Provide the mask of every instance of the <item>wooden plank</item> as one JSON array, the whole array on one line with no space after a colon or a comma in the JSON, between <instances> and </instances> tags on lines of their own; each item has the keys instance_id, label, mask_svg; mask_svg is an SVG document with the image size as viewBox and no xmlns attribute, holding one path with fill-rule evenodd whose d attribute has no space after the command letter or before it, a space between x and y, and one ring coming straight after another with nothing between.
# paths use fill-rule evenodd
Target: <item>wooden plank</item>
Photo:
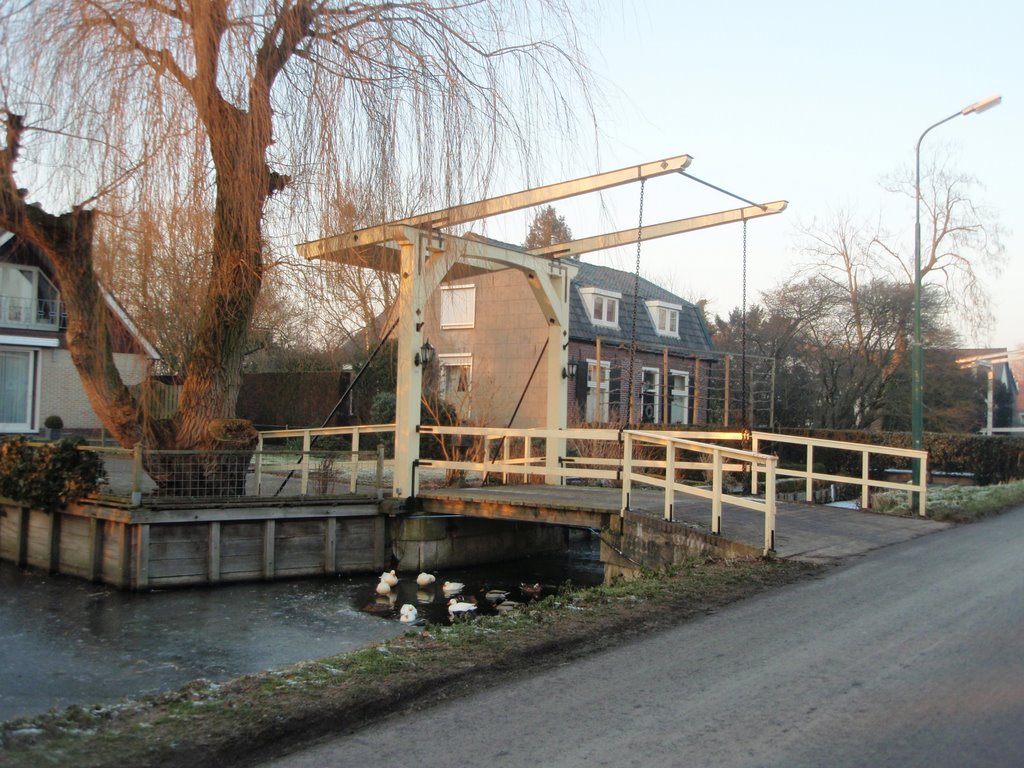
<instances>
[{"instance_id":1,"label":"wooden plank","mask_svg":"<svg viewBox=\"0 0 1024 768\"><path fill-rule=\"evenodd\" d=\"M101 580L103 571L103 531L104 527L102 522L95 518L89 518L89 538L90 554L89 577L90 581L97 582Z\"/></svg>"},{"instance_id":2,"label":"wooden plank","mask_svg":"<svg viewBox=\"0 0 1024 768\"><path fill-rule=\"evenodd\" d=\"M215 521L209 524L207 566L209 582L216 583L221 580L221 522Z\"/></svg>"},{"instance_id":3,"label":"wooden plank","mask_svg":"<svg viewBox=\"0 0 1024 768\"><path fill-rule=\"evenodd\" d=\"M339 521L336 541L337 563L338 570L343 572L374 567L377 560L374 554L374 548L376 524L375 520L365 518Z\"/></svg>"},{"instance_id":4,"label":"wooden plank","mask_svg":"<svg viewBox=\"0 0 1024 768\"><path fill-rule=\"evenodd\" d=\"M157 509L141 508L130 518L130 522L156 524L182 522L184 514L191 521L232 523L233 522L316 518L319 517L351 517L374 516L380 513L377 501L368 501L360 504L324 505L312 505L269 507L264 506L186 509L180 508L163 508Z\"/></svg>"},{"instance_id":5,"label":"wooden plank","mask_svg":"<svg viewBox=\"0 0 1024 768\"><path fill-rule=\"evenodd\" d=\"M90 519L69 515L61 515L60 525L60 533L57 544L59 550L57 558L58 566L57 572L76 576L87 579L91 578L92 572L92 547Z\"/></svg>"},{"instance_id":6,"label":"wooden plank","mask_svg":"<svg viewBox=\"0 0 1024 768\"><path fill-rule=\"evenodd\" d=\"M202 575L205 581L208 570L208 526L201 524L150 526L149 563L149 579L171 577L178 575L185 576Z\"/></svg>"},{"instance_id":7,"label":"wooden plank","mask_svg":"<svg viewBox=\"0 0 1024 768\"><path fill-rule=\"evenodd\" d=\"M19 538L20 512L16 506L0 502L0 558L17 563Z\"/></svg>"},{"instance_id":8,"label":"wooden plank","mask_svg":"<svg viewBox=\"0 0 1024 768\"><path fill-rule=\"evenodd\" d=\"M378 517L371 522L373 530L373 545L372 549L373 565L374 569L385 568L390 564L387 549L386 524L386 518Z\"/></svg>"},{"instance_id":9,"label":"wooden plank","mask_svg":"<svg viewBox=\"0 0 1024 768\"><path fill-rule=\"evenodd\" d=\"M338 522L336 518L330 518L325 521L324 532L324 547L323 558L324 572L327 574L333 574L337 572L337 534Z\"/></svg>"},{"instance_id":10,"label":"wooden plank","mask_svg":"<svg viewBox=\"0 0 1024 768\"><path fill-rule=\"evenodd\" d=\"M258 578L261 574L263 543L263 528L261 523L254 522L250 523L221 523L221 575L223 580L236 580L240 577L249 578Z\"/></svg>"},{"instance_id":11,"label":"wooden plank","mask_svg":"<svg viewBox=\"0 0 1024 768\"><path fill-rule=\"evenodd\" d=\"M52 516L48 513L41 510L28 509L28 519L26 549L26 560L28 565L44 569L49 569L51 557L51 538Z\"/></svg>"},{"instance_id":12,"label":"wooden plank","mask_svg":"<svg viewBox=\"0 0 1024 768\"><path fill-rule=\"evenodd\" d=\"M60 556L61 516L59 512L47 513L49 521L49 529L48 533L49 541L49 550L47 567L48 573L53 574L59 572Z\"/></svg>"},{"instance_id":13,"label":"wooden plank","mask_svg":"<svg viewBox=\"0 0 1024 768\"><path fill-rule=\"evenodd\" d=\"M128 588L130 584L130 544L127 540L126 532L127 528L124 524L112 521L101 521L101 552L100 556L101 568L101 581L123 588Z\"/></svg>"},{"instance_id":14,"label":"wooden plank","mask_svg":"<svg viewBox=\"0 0 1024 768\"><path fill-rule=\"evenodd\" d=\"M274 520L266 520L263 524L263 548L262 571L265 579L272 579L275 571L275 534L276 524Z\"/></svg>"},{"instance_id":15,"label":"wooden plank","mask_svg":"<svg viewBox=\"0 0 1024 768\"><path fill-rule=\"evenodd\" d=\"M324 569L323 557L324 527L323 521L315 520L283 521L276 525L275 546L274 556L276 572L293 572L297 570L310 573L322 573Z\"/></svg>"},{"instance_id":16,"label":"wooden plank","mask_svg":"<svg viewBox=\"0 0 1024 768\"><path fill-rule=\"evenodd\" d=\"M125 536L126 539L131 539L133 544L134 564L134 588L141 590L148 589L149 569L150 525L142 525L132 526L132 536Z\"/></svg>"},{"instance_id":17,"label":"wooden plank","mask_svg":"<svg viewBox=\"0 0 1024 768\"><path fill-rule=\"evenodd\" d=\"M17 557L16 561L19 567L26 567L28 563L29 537L29 509L25 507L20 507L18 514L18 534Z\"/></svg>"}]
</instances>

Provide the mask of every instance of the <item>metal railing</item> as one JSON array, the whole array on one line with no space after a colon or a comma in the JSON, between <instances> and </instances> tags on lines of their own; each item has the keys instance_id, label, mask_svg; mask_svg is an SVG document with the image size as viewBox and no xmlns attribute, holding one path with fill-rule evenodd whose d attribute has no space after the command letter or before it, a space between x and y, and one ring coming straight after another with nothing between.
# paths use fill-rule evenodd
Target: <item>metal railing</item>
<instances>
[{"instance_id":1,"label":"metal railing","mask_svg":"<svg viewBox=\"0 0 1024 768\"><path fill-rule=\"evenodd\" d=\"M870 492L871 488L906 491L912 496L918 495L918 515L926 517L927 477L928 451L802 437L760 432L752 432L752 450L756 452L765 443L782 443L805 446L804 469L785 468L779 467L776 471L776 476L802 478L805 482L805 497L807 501L814 501L814 481L860 486L860 508L870 509ZM921 461L920 480L917 484L876 479L870 478L870 459L872 455L917 459ZM845 451L860 454L860 475L841 475L814 471L814 453L816 448ZM759 476L756 470L752 478L752 489L756 492Z\"/></svg>"},{"instance_id":2,"label":"metal railing","mask_svg":"<svg viewBox=\"0 0 1024 768\"><path fill-rule=\"evenodd\" d=\"M548 482L571 479L622 482L621 514L628 510L630 494L634 485L645 485L663 490L663 513L666 520L671 520L676 491L712 501L711 531L720 534L723 502L762 512L764 516L764 552L774 550L775 503L774 488L775 458L717 444L690 439L694 433L655 432L607 429L572 429L564 430L421 426L421 433L448 439L449 459L420 459L419 467L478 473L483 481L491 474L500 474L504 483L515 477L539 477ZM757 499L725 492L723 478L726 473L750 471L752 465L758 466L768 479L766 498ZM710 488L683 483L681 477L686 470L711 473ZM551 462L547 449L550 441L564 441L576 456L559 455ZM742 433L695 433L706 439L741 440Z\"/></svg>"},{"instance_id":3,"label":"metal railing","mask_svg":"<svg viewBox=\"0 0 1024 768\"><path fill-rule=\"evenodd\" d=\"M0 325L8 327L15 327L57 330L60 326L62 307L60 300L52 300L0 295Z\"/></svg>"}]
</instances>

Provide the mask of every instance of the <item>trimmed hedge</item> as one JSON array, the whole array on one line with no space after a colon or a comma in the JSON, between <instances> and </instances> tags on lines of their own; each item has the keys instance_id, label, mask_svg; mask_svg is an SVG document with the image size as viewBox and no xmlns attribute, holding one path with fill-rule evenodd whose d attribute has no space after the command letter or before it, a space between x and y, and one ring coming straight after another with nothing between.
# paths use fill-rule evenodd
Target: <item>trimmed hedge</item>
<instances>
[{"instance_id":1,"label":"trimmed hedge","mask_svg":"<svg viewBox=\"0 0 1024 768\"><path fill-rule=\"evenodd\" d=\"M76 442L67 439L54 443L32 444L19 436L0 440L0 495L34 508L52 512L96 490L106 479L106 472L98 455L94 452L78 450Z\"/></svg>"}]
</instances>

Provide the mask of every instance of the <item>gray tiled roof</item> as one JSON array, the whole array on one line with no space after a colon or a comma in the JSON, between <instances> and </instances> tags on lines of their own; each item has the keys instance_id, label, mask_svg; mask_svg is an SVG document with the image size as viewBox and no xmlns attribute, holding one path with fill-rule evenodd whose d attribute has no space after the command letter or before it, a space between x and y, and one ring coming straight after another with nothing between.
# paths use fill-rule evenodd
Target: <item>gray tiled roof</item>
<instances>
[{"instance_id":1,"label":"gray tiled roof","mask_svg":"<svg viewBox=\"0 0 1024 768\"><path fill-rule=\"evenodd\" d=\"M569 262L579 270L570 290L569 324L570 338L579 341L595 341L599 335L604 341L632 342L631 327L633 312L634 273L574 260ZM667 347L679 353L700 354L714 351L709 332L699 309L691 303L644 278L640 278L637 292L640 302L637 312L637 326L636 339L638 347L647 348ZM594 326L578 289L588 287L598 288L623 294L619 308L618 329ZM682 306L679 315L679 339L658 334L644 301L657 300ZM469 237L510 250L523 251L523 247L470 233Z\"/></svg>"},{"instance_id":2,"label":"gray tiled roof","mask_svg":"<svg viewBox=\"0 0 1024 768\"><path fill-rule=\"evenodd\" d=\"M570 296L570 338L582 341L594 341L599 335L603 340L632 341L631 327L633 312L634 275L624 271L577 261L572 263L579 268L579 273L573 281ZM639 304L636 314L637 321L636 340L639 347L665 347L682 352L701 353L714 351L709 334L698 308L693 304L641 277L637 289ZM619 312L619 329L593 326L579 290L587 286L621 293ZM657 300L682 306L679 316L679 340L658 334L644 301Z\"/></svg>"}]
</instances>

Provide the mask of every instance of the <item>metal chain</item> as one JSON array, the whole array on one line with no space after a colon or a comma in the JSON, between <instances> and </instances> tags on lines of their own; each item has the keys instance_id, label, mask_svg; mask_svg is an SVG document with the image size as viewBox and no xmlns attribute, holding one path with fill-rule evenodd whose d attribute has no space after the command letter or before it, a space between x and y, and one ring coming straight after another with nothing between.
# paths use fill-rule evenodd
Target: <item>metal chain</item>
<instances>
[{"instance_id":1,"label":"metal chain","mask_svg":"<svg viewBox=\"0 0 1024 768\"><path fill-rule=\"evenodd\" d=\"M742 278L742 300L741 331L741 396L742 418L741 422L745 432L749 427L748 419L747 364L746 356L747 340L747 220L743 219Z\"/></svg>"},{"instance_id":2,"label":"metal chain","mask_svg":"<svg viewBox=\"0 0 1024 768\"><path fill-rule=\"evenodd\" d=\"M641 178L639 212L637 232L636 255L631 326L631 339L628 370L627 399L626 414L620 413L620 423L625 425L630 421L629 417L632 413L632 400L634 381L636 348L637 344L636 339L637 312L640 272L640 267L645 185L646 179Z\"/></svg>"}]
</instances>

